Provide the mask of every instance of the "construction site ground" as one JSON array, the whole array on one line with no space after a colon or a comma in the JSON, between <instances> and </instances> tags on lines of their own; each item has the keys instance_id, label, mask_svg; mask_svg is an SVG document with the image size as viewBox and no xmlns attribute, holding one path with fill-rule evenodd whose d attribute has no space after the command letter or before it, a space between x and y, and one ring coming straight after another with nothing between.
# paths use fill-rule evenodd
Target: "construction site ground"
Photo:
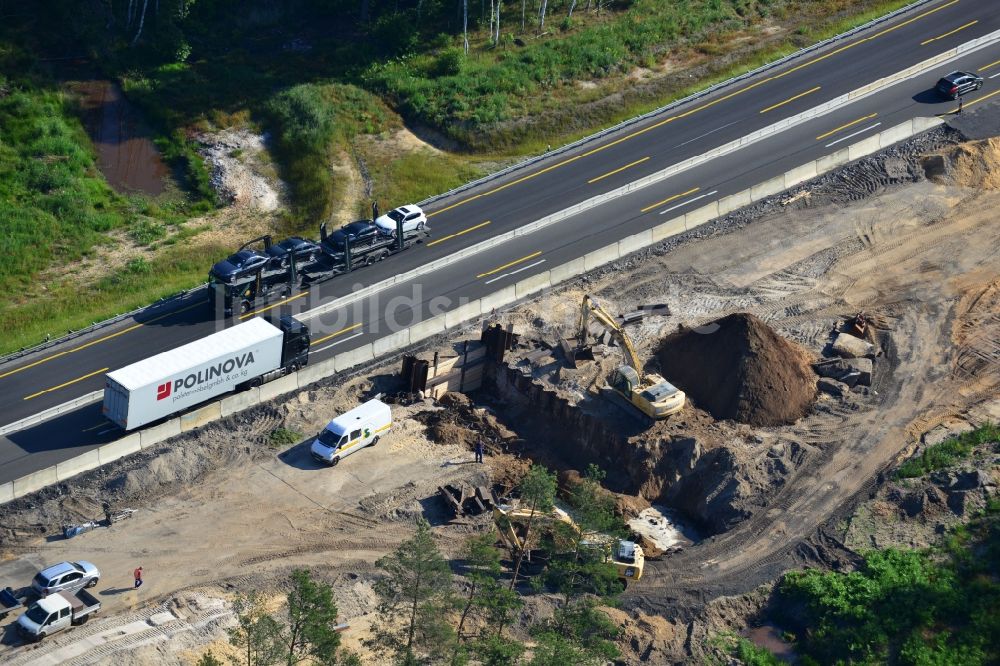
<instances>
[{"instance_id":1,"label":"construction site ground","mask_svg":"<svg viewBox=\"0 0 1000 666\"><path fill-rule=\"evenodd\" d=\"M636 425L633 437L667 437L686 431L707 449L725 447L735 461L747 510L700 542L647 563L644 579L628 588L621 608L609 612L625 631L620 645L627 663L684 661L716 630L736 629L765 601L764 589L786 570L804 565L846 567L855 557L838 525L883 482L880 474L918 445L922 434L959 415L971 423L1000 419L1000 230L994 211L1000 203L1000 139L960 144L954 133L938 132L856 163L801 190L754 206L501 313L528 345L572 335L582 294L594 294L611 312L627 312L642 304L667 303L672 312L629 327L643 359L653 359L660 341L680 325L701 326L733 312L750 312L818 359L836 327L860 309L873 314L879 348L871 387L820 394L811 412L793 424L766 428L716 421L694 407L646 431ZM427 516L445 553L454 554L466 535L489 525L485 518L447 522L435 490L444 483L482 484L520 464L508 456L487 456L487 465L474 464L466 436L438 442L413 415L432 409L456 409L423 403L395 407L392 436L328 470L312 463L307 441L333 416L392 383L393 360L366 375L300 393L291 400L204 428L167 446L0 509L0 583L27 585L26 571L62 560L89 559L104 572L98 591L103 618L34 646L21 646L5 619L0 661L11 663L189 664L208 647L225 654L232 593L257 588L277 599L290 568L307 566L332 585L343 619L351 624L344 642L357 649L375 605L373 562L410 535L415 517ZM595 394L600 374L620 360L614 348L591 369L569 372L536 367L535 378L612 422L629 423L630 415ZM57 526L101 515L100 502L108 500L140 509L131 519L64 541ZM546 445L500 398L481 399L524 444L524 452L543 451ZM268 436L279 426L303 433L298 444L273 448ZM143 565L146 584L133 591L132 569ZM577 461L546 455L548 464L577 465ZM707 496L722 485L701 479ZM668 492L669 479L646 495ZM781 457L794 442L801 454ZM545 604L531 604L530 613L545 613ZM670 368L657 368L669 381Z\"/></svg>"}]
</instances>

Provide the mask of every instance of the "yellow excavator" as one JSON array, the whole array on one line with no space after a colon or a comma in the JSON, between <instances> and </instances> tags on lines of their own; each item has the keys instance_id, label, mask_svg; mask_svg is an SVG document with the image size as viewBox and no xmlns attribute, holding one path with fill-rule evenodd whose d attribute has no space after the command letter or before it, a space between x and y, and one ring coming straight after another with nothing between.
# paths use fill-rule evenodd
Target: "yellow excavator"
<instances>
[{"instance_id":1,"label":"yellow excavator","mask_svg":"<svg viewBox=\"0 0 1000 666\"><path fill-rule=\"evenodd\" d=\"M597 534L586 538L583 544L601 548L604 552L607 559L615 566L619 578L628 581L636 581L641 578L644 570L644 554L641 546L631 541L617 539L607 535ZM515 556L524 545L526 527L531 516L531 509L508 505L501 505L494 508L494 521L502 541ZM538 534L551 529L555 522L563 523L579 533L580 528L568 513L560 508L554 507L550 513L537 512L532 520L532 534Z\"/></svg>"},{"instance_id":2,"label":"yellow excavator","mask_svg":"<svg viewBox=\"0 0 1000 666\"><path fill-rule=\"evenodd\" d=\"M653 373L645 374L632 342L622 327L592 296L585 295L582 302L578 338L580 349L589 349L589 327L591 316L603 326L622 349L627 364L617 368L608 378L608 386L619 394L627 401L652 419L661 419L682 410L686 401L685 393L671 384L660 375ZM576 358L583 357L577 353Z\"/></svg>"}]
</instances>

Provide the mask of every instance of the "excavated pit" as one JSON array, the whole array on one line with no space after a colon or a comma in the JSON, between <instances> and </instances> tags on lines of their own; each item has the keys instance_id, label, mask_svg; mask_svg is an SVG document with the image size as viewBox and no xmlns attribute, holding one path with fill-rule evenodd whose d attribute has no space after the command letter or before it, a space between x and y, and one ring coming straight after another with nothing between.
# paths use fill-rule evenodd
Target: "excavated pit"
<instances>
[{"instance_id":1,"label":"excavated pit","mask_svg":"<svg viewBox=\"0 0 1000 666\"><path fill-rule=\"evenodd\" d=\"M812 360L807 352L796 344L783 338L757 317L748 313L735 313L704 326L682 329L664 339L656 352L661 368L672 383L684 390L693 402L719 420L729 419L755 426L769 427L792 424L809 412L816 398L816 377L810 366Z\"/></svg>"}]
</instances>

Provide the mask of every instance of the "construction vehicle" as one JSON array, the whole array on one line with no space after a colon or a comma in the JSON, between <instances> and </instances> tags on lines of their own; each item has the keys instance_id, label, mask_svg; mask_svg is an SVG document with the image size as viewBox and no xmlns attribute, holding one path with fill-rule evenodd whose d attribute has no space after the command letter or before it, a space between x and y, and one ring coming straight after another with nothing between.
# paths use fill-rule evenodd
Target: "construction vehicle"
<instances>
[{"instance_id":1,"label":"construction vehicle","mask_svg":"<svg viewBox=\"0 0 1000 666\"><path fill-rule=\"evenodd\" d=\"M555 507L548 513L536 512L532 519L530 508L503 504L494 508L493 517L501 539L514 556L527 546L524 541L529 520L531 520L533 534L540 534L546 531L551 531L554 525L561 523L579 534L580 528L570 515L563 509ZM597 534L586 537L582 543L586 546L599 548L604 551L605 557L615 566L619 578L628 581L637 581L642 577L644 566L644 554L640 545L630 541L622 540L606 535Z\"/></svg>"},{"instance_id":2,"label":"construction vehicle","mask_svg":"<svg viewBox=\"0 0 1000 666\"><path fill-rule=\"evenodd\" d=\"M589 326L592 317L602 325L623 350L626 364L617 368L607 380L609 387L632 405L651 418L661 419L682 410L686 401L686 394L655 373L645 374L633 343L620 324L590 295L584 295L579 322L578 346L571 355L571 361L594 358L589 342Z\"/></svg>"}]
</instances>

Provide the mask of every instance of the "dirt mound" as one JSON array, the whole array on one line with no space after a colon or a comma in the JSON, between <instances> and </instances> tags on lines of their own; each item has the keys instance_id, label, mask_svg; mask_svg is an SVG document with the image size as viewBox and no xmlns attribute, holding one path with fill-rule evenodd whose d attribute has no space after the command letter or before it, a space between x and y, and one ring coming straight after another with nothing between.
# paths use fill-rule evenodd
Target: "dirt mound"
<instances>
[{"instance_id":1,"label":"dirt mound","mask_svg":"<svg viewBox=\"0 0 1000 666\"><path fill-rule=\"evenodd\" d=\"M810 357L804 349L778 335L766 324L752 314L738 312L696 329L683 329L663 339L657 354L661 367L668 380L684 390L697 405L707 410L717 419L730 419L758 426L775 426L793 423L807 413L816 398L816 378L810 367Z\"/></svg>"},{"instance_id":2,"label":"dirt mound","mask_svg":"<svg viewBox=\"0 0 1000 666\"><path fill-rule=\"evenodd\" d=\"M990 190L1000 189L1000 138L995 137L987 140L964 143L954 148L948 155L951 165L950 175L953 183L962 186Z\"/></svg>"},{"instance_id":3,"label":"dirt mound","mask_svg":"<svg viewBox=\"0 0 1000 666\"><path fill-rule=\"evenodd\" d=\"M496 416L485 408L476 406L464 394L450 392L441 397L440 403L445 409L423 411L414 414L413 418L426 426L428 438L439 443L457 445L471 451L478 437L482 436L487 453L494 454L507 451L509 444L517 439L517 435L497 420Z\"/></svg>"}]
</instances>

